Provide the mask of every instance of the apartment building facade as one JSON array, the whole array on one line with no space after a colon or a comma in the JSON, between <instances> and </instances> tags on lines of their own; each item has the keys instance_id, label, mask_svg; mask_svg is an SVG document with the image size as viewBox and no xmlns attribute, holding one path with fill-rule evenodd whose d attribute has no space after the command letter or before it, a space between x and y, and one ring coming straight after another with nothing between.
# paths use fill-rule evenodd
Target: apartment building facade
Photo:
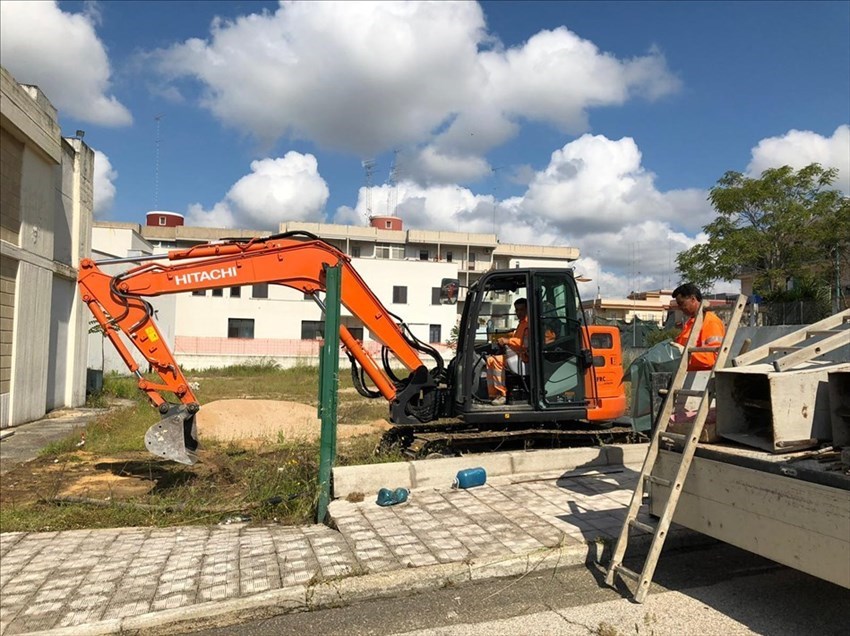
<instances>
[{"instance_id":1,"label":"apartment building facade","mask_svg":"<svg viewBox=\"0 0 850 636\"><path fill-rule=\"evenodd\" d=\"M405 230L399 217L374 217L369 226L357 226L295 222L280 223L279 232L305 232L315 235L350 257L352 265L387 309L405 322L416 337L438 349L447 359L453 355L447 342L463 308L463 292L458 306L440 305L439 286L443 278L458 278L463 288L477 281L486 270L529 266L566 267L580 255L577 248L507 245L498 243L495 235L415 230ZM314 299L296 290L278 285L261 284L171 295L152 299L161 325L180 365L187 369L200 369L238 363L254 359L272 359L282 366L317 363L323 331L323 313ZM268 236L269 232L185 226L172 212L148 212L145 225L118 223L96 223L93 232L94 258L120 258L160 253L220 239ZM357 318L343 307L341 321L375 356L380 355L380 345ZM123 370L123 363L108 352L103 355L104 370ZM90 348L90 365L97 366L101 343L94 339Z\"/></svg>"}]
</instances>

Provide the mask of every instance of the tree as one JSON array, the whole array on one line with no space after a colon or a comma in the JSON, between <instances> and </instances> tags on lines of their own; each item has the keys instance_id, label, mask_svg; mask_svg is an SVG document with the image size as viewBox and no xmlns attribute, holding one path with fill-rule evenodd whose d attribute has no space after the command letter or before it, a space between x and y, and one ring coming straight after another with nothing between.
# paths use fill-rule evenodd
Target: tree
<instances>
[{"instance_id":1,"label":"tree","mask_svg":"<svg viewBox=\"0 0 850 636\"><path fill-rule=\"evenodd\" d=\"M727 172L710 191L709 199L719 216L703 228L709 240L677 255L677 269L685 278L705 289L717 280L733 280L747 274L754 276L754 291L768 299L785 291L789 279L804 280L829 289L836 278L836 269L850 257L850 198L829 187L837 177L837 169L826 169L815 162L797 171L788 166L765 170L757 180L736 172Z\"/></svg>"}]
</instances>

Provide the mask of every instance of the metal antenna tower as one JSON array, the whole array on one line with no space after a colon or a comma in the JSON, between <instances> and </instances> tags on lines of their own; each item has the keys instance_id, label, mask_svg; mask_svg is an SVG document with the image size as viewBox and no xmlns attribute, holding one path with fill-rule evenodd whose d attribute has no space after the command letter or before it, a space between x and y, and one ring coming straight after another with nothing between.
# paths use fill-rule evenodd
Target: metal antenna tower
<instances>
[{"instance_id":1,"label":"metal antenna tower","mask_svg":"<svg viewBox=\"0 0 850 636\"><path fill-rule=\"evenodd\" d=\"M400 173L400 170L398 166L398 160L399 150L395 149L393 152L393 158L388 177L388 181L389 187L387 195L387 214L390 216L395 216L395 209L397 205L398 191L398 177Z\"/></svg>"},{"instance_id":2,"label":"metal antenna tower","mask_svg":"<svg viewBox=\"0 0 850 636\"><path fill-rule=\"evenodd\" d=\"M369 159L364 159L361 164L365 171L365 183L367 190L367 198L366 203L368 215L366 220L370 220L373 215L372 200L372 189L373 183L372 179L376 163L375 159L371 158Z\"/></svg>"},{"instance_id":3,"label":"metal antenna tower","mask_svg":"<svg viewBox=\"0 0 850 636\"><path fill-rule=\"evenodd\" d=\"M155 151L155 176L154 199L154 210L158 210L159 171L160 147L160 124L163 114L159 114L154 117L156 124Z\"/></svg>"}]
</instances>

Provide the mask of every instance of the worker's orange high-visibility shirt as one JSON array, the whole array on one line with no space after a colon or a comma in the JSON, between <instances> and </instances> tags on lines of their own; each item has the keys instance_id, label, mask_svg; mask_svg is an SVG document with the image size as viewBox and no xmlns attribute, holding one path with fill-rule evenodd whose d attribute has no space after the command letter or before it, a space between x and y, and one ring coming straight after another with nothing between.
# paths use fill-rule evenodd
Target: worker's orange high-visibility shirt
<instances>
[{"instance_id":1,"label":"worker's orange high-visibility shirt","mask_svg":"<svg viewBox=\"0 0 850 636\"><path fill-rule=\"evenodd\" d=\"M721 320L712 312L705 312L702 327L694 346L701 347L721 347L725 333L725 328ZM691 354L688 366L688 371L710 370L714 367L718 354L709 352L696 352ZM674 340L678 344L686 346L696 317L692 317L685 324L680 335Z\"/></svg>"},{"instance_id":2,"label":"worker's orange high-visibility shirt","mask_svg":"<svg viewBox=\"0 0 850 636\"><path fill-rule=\"evenodd\" d=\"M527 333L528 323L527 317L520 321L512 336L508 340L507 345L517 353L524 362L528 362L528 358L527 345L525 341Z\"/></svg>"}]
</instances>

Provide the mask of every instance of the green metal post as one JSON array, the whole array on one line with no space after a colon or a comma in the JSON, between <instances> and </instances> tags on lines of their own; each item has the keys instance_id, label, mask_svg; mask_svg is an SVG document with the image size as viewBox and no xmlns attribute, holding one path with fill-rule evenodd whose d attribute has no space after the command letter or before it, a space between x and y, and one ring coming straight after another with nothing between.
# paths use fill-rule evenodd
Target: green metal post
<instances>
[{"instance_id":1,"label":"green metal post","mask_svg":"<svg viewBox=\"0 0 850 636\"><path fill-rule=\"evenodd\" d=\"M341 270L339 265L326 268L325 322L324 341L320 356L320 375L319 416L321 420L320 458L319 465L319 496L317 514L317 521L323 524L327 515L330 498L330 487L331 471L335 460L336 449L337 399L339 375L340 286Z\"/></svg>"}]
</instances>

